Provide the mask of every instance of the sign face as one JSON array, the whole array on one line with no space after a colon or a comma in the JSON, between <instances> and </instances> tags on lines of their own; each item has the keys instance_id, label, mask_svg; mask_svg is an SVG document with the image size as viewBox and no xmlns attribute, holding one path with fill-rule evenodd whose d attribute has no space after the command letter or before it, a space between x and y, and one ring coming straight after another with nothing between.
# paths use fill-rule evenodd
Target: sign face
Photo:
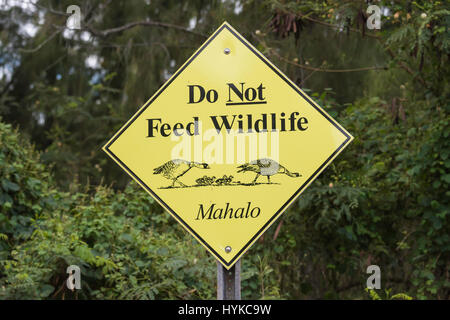
<instances>
[{"instance_id":1,"label":"sign face","mask_svg":"<svg viewBox=\"0 0 450 320\"><path fill-rule=\"evenodd\" d=\"M325 168L353 139L351 135L228 24L224 23L113 137L104 147L104 151L110 156L225 266L228 270Z\"/></svg>"}]
</instances>

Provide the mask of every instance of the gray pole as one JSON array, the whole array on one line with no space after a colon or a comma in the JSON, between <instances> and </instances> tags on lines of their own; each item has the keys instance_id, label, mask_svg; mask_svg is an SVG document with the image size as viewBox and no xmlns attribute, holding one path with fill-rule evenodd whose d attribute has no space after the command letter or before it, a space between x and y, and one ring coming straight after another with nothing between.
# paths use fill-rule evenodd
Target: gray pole
<instances>
[{"instance_id":1,"label":"gray pole","mask_svg":"<svg viewBox=\"0 0 450 320\"><path fill-rule=\"evenodd\" d=\"M240 258L233 266L233 267L228 270L217 260L217 300L241 300L241 288L240 277L241 263Z\"/></svg>"}]
</instances>

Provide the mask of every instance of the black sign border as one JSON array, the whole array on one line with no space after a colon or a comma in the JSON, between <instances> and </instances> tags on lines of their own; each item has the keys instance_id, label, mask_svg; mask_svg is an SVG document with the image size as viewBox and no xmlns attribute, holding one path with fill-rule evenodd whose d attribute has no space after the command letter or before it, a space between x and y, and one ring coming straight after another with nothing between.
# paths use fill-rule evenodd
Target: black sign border
<instances>
[{"instance_id":1,"label":"black sign border","mask_svg":"<svg viewBox=\"0 0 450 320\"><path fill-rule=\"evenodd\" d=\"M290 81L286 76L279 71L261 54L250 45L241 35L236 32L225 22L177 72L164 84L161 88L128 122L125 126L121 128L117 134L105 145L104 150L132 176L136 180L161 204L182 224L225 265L230 268L245 251L249 248L253 241L259 237L265 229L275 221L287 208L290 202L294 200L312 180L314 180L320 171L330 163L331 159L341 151L353 138L333 120L329 115L325 113L313 103L309 97L304 94L294 85ZM191 63L225 28L229 31L282 79L304 99L321 114L347 138L330 156L301 186L263 226L243 247L240 251L236 253L230 262L226 262L217 251L216 251L201 237L177 214L148 186L110 150L110 147L121 135L153 102L186 68Z\"/></svg>"}]
</instances>

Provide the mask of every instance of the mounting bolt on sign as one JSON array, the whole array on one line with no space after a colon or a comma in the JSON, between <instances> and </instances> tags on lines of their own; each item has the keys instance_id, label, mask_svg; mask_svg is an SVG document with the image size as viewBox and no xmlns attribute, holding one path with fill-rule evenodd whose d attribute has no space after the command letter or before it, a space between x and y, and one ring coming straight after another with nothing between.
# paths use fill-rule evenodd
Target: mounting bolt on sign
<instances>
[{"instance_id":1,"label":"mounting bolt on sign","mask_svg":"<svg viewBox=\"0 0 450 320\"><path fill-rule=\"evenodd\" d=\"M350 134L225 21L203 44L103 147L104 151L136 181L218 260L218 299L240 299L240 258L354 138Z\"/></svg>"}]
</instances>

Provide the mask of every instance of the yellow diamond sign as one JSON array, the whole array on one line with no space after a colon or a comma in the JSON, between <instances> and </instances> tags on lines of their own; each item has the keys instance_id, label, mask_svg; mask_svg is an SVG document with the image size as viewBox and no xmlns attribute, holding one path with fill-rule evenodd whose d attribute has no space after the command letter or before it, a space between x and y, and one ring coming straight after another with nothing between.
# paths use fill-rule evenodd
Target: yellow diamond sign
<instances>
[{"instance_id":1,"label":"yellow diamond sign","mask_svg":"<svg viewBox=\"0 0 450 320\"><path fill-rule=\"evenodd\" d=\"M225 266L228 270L258 238L353 139L351 135L228 24L224 23L193 55L138 111L112 138L104 147L105 152L110 156Z\"/></svg>"}]
</instances>

